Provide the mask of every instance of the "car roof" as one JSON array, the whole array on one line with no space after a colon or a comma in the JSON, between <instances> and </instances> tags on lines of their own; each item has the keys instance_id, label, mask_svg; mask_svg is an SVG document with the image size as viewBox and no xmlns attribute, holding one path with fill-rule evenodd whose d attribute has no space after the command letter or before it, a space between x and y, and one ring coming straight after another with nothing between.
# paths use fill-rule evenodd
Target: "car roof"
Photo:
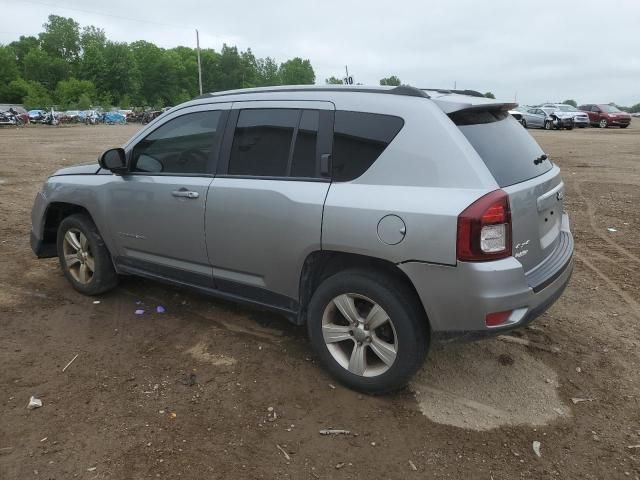
<instances>
[{"instance_id":1,"label":"car roof","mask_svg":"<svg viewBox=\"0 0 640 480\"><path fill-rule=\"evenodd\" d=\"M395 86L307 85L290 85L287 86L262 87L207 93L183 105L207 103L212 100L227 101L277 100L309 100L304 94L311 94L315 100L324 100L331 101L347 94L352 95L356 94L369 95L371 100L375 94L383 94L389 101L394 95L397 99L410 97L432 100L446 113L450 113L464 109L494 107L506 110L515 107L518 103L505 102L484 97L481 93L473 90L455 90L431 88L419 88L408 86Z\"/></svg>"}]
</instances>

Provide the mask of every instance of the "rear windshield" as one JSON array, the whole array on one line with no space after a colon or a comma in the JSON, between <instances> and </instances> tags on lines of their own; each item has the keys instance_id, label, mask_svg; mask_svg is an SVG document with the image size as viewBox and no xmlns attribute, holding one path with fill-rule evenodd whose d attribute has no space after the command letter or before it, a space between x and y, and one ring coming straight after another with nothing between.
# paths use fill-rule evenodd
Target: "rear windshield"
<instances>
[{"instance_id":1,"label":"rear windshield","mask_svg":"<svg viewBox=\"0 0 640 480\"><path fill-rule=\"evenodd\" d=\"M525 129L505 111L493 110L468 110L453 113L449 115L452 120L460 129L482 159L501 188L525 181L543 174L552 168L552 163L548 160L533 162L544 154L543 150Z\"/></svg>"}]
</instances>

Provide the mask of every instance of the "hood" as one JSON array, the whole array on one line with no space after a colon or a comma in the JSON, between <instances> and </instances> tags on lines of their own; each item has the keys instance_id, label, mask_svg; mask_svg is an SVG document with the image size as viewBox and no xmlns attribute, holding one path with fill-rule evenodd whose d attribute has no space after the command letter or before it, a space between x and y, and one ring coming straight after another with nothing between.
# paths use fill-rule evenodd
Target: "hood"
<instances>
[{"instance_id":1,"label":"hood","mask_svg":"<svg viewBox=\"0 0 640 480\"><path fill-rule=\"evenodd\" d=\"M572 118L579 112L566 112L558 110L553 111L553 115L555 115L559 118Z\"/></svg>"},{"instance_id":2,"label":"hood","mask_svg":"<svg viewBox=\"0 0 640 480\"><path fill-rule=\"evenodd\" d=\"M576 111L578 112L565 112L563 113L569 114L573 117L583 117L588 118L588 114L586 112L580 111Z\"/></svg>"},{"instance_id":3,"label":"hood","mask_svg":"<svg viewBox=\"0 0 640 480\"><path fill-rule=\"evenodd\" d=\"M80 164L63 168L56 171L52 176L73 175L89 175L96 174L100 169L100 165L96 162L92 162L90 163Z\"/></svg>"}]
</instances>

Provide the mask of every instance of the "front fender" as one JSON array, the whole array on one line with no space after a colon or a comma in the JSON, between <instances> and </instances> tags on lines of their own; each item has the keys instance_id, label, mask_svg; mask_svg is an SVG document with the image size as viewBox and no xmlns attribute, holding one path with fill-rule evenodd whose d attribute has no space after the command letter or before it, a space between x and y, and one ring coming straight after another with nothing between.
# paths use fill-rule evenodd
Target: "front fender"
<instances>
[{"instance_id":1,"label":"front fender","mask_svg":"<svg viewBox=\"0 0 640 480\"><path fill-rule=\"evenodd\" d=\"M51 251L44 245L53 243L55 246L55 234L45 230L47 226L46 222L51 209L59 207L73 210L86 211L91 217L107 246L110 251L115 251L115 243L108 229L108 218L106 214L106 203L104 198L106 189L106 184L110 182L111 175L66 175L62 176L50 177L41 190L36 196L31 216L32 222L32 244L41 245L36 254L41 257L45 252L51 256Z\"/></svg>"}]
</instances>

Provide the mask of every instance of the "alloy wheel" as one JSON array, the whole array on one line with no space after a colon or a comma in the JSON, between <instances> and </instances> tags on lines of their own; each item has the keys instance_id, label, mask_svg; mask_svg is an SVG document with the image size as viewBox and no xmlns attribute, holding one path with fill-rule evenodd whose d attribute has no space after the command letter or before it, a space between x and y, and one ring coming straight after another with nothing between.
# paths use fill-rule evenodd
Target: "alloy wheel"
<instances>
[{"instance_id":1,"label":"alloy wheel","mask_svg":"<svg viewBox=\"0 0 640 480\"><path fill-rule=\"evenodd\" d=\"M64 235L63 249L65 264L67 268L74 280L82 284L87 284L92 280L95 270L95 261L87 237L79 229L71 228Z\"/></svg>"},{"instance_id":2,"label":"alloy wheel","mask_svg":"<svg viewBox=\"0 0 640 480\"><path fill-rule=\"evenodd\" d=\"M325 308L322 319L322 334L328 350L336 362L353 374L366 377L373 377L385 373L395 362L398 350L398 343L395 327L390 317L380 305L365 296L353 293L345 293L333 298Z\"/></svg>"},{"instance_id":3,"label":"alloy wheel","mask_svg":"<svg viewBox=\"0 0 640 480\"><path fill-rule=\"evenodd\" d=\"M606 119L602 119L601 121L600 119L599 126L601 128L606 128L608 124L607 120Z\"/></svg>"}]
</instances>

